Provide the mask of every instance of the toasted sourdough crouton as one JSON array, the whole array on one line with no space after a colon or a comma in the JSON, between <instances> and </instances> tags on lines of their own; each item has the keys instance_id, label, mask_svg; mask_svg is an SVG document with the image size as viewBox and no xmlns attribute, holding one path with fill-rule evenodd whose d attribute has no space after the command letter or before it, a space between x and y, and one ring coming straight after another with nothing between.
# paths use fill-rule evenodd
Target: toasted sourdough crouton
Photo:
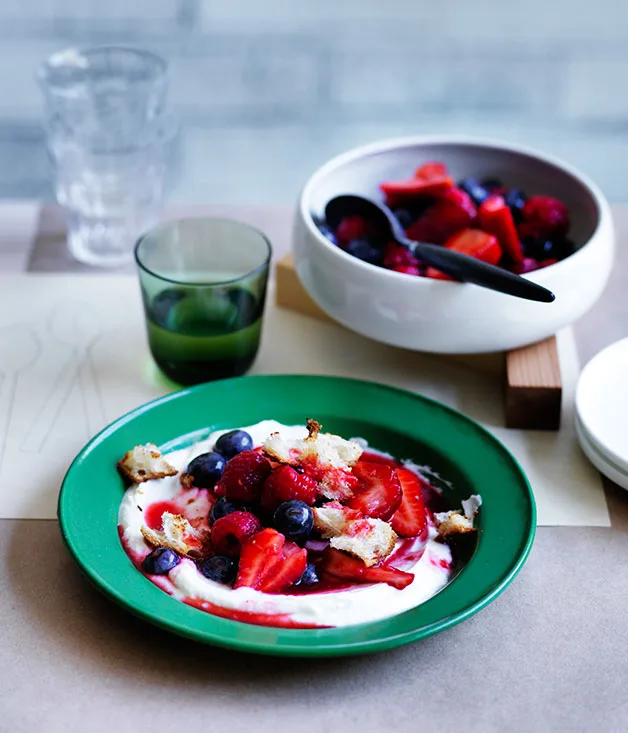
<instances>
[{"instance_id":1,"label":"toasted sourdough crouton","mask_svg":"<svg viewBox=\"0 0 628 733\"><path fill-rule=\"evenodd\" d=\"M451 511L435 514L438 534L444 538L457 534L463 534L475 531L471 521L461 513L457 511Z\"/></svg>"},{"instance_id":2,"label":"toasted sourdough crouton","mask_svg":"<svg viewBox=\"0 0 628 733\"><path fill-rule=\"evenodd\" d=\"M362 453L362 447L354 441L346 440L339 436L327 433L320 433L321 426L313 420L308 420L307 426L310 434L304 439L285 439L278 433L271 434L264 443L264 451L272 458L282 463L294 464L309 460L315 460L318 464L347 471L356 463Z\"/></svg>"},{"instance_id":3,"label":"toasted sourdough crouton","mask_svg":"<svg viewBox=\"0 0 628 733\"><path fill-rule=\"evenodd\" d=\"M140 531L147 542L154 547L167 547L180 554L195 558L202 556L204 546L208 540L208 535L195 529L184 516L165 512L162 516L162 530L155 530L143 525Z\"/></svg>"},{"instance_id":4,"label":"toasted sourdough crouton","mask_svg":"<svg viewBox=\"0 0 628 733\"><path fill-rule=\"evenodd\" d=\"M132 482L139 483L149 480L163 478L169 476L176 475L178 471L169 464L163 457L155 444L149 444L138 446L127 452L118 463L118 467L121 473Z\"/></svg>"},{"instance_id":5,"label":"toasted sourdough crouton","mask_svg":"<svg viewBox=\"0 0 628 733\"><path fill-rule=\"evenodd\" d=\"M463 509L437 513L434 516L438 533L443 538L458 534L464 534L475 531L473 521L482 503L482 498L478 495L471 495L469 498L461 502Z\"/></svg>"},{"instance_id":6,"label":"toasted sourdough crouton","mask_svg":"<svg viewBox=\"0 0 628 733\"><path fill-rule=\"evenodd\" d=\"M394 548L397 536L388 523L381 520L364 517L358 512L343 506L337 502L332 502L313 509L314 515L314 526L325 539L330 539L330 546L341 550L361 559L368 566L375 565L389 555Z\"/></svg>"},{"instance_id":7,"label":"toasted sourdough crouton","mask_svg":"<svg viewBox=\"0 0 628 733\"><path fill-rule=\"evenodd\" d=\"M346 440L336 435L320 432L321 427L315 420L308 420L307 424L309 435L306 439L285 439L278 433L271 434L264 443L264 451L273 460L291 465L310 464L313 470L313 474L319 485L319 491L326 498L332 500L345 500L353 495L350 470L362 453L362 447L354 441Z\"/></svg>"}]
</instances>

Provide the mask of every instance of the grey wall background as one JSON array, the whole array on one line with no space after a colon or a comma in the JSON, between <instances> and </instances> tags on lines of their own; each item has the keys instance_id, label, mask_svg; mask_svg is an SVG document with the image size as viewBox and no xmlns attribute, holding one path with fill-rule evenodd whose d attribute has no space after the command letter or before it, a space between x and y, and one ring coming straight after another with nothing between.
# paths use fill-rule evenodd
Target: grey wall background
<instances>
[{"instance_id":1,"label":"grey wall background","mask_svg":"<svg viewBox=\"0 0 628 733\"><path fill-rule=\"evenodd\" d=\"M522 142L561 156L591 174L614 201L628 199L628 4L623 0L598 0L584 4L559 0L313 0L0 0L0 197L50 197L39 93L32 76L39 61L55 50L73 44L120 42L148 47L169 58L172 70L172 99L184 121L172 199L221 202L292 202L307 175L326 158L351 146L388 136L418 133L465 133Z\"/></svg>"}]
</instances>

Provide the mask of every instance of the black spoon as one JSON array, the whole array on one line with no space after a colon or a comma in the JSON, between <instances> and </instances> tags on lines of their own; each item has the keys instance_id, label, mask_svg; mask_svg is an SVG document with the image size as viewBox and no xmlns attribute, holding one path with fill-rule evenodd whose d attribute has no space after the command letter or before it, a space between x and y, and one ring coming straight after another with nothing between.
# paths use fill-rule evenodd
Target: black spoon
<instances>
[{"instance_id":1,"label":"black spoon","mask_svg":"<svg viewBox=\"0 0 628 733\"><path fill-rule=\"evenodd\" d=\"M412 241L406 238L402 227L389 209L375 201L359 195L347 194L330 199L325 208L326 223L334 231L342 219L348 216L359 215L371 222L386 236L390 235L397 243L406 248L420 260L459 281L472 283L490 289L528 300L549 303L555 300L555 294L539 285L517 275L464 254L437 245Z\"/></svg>"}]
</instances>

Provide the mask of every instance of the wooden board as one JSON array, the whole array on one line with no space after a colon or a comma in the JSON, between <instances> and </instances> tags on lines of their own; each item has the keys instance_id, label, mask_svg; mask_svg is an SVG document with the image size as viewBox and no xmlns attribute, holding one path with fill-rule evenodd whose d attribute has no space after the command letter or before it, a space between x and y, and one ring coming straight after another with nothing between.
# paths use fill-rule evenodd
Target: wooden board
<instances>
[{"instance_id":1,"label":"wooden board","mask_svg":"<svg viewBox=\"0 0 628 733\"><path fill-rule=\"evenodd\" d=\"M555 336L541 342L506 353L447 355L440 356L489 375L504 382L505 397L504 401L506 426L521 429L540 429L557 430L560 425L562 390L557 346ZM276 301L278 305L297 311L305 315L333 323L333 319L320 309L303 287L295 271L292 255L288 254L276 263Z\"/></svg>"},{"instance_id":2,"label":"wooden board","mask_svg":"<svg viewBox=\"0 0 628 733\"><path fill-rule=\"evenodd\" d=\"M559 430L560 425L562 390L559 356L555 336L541 342L509 352L506 357L505 408L506 426L511 428Z\"/></svg>"}]
</instances>

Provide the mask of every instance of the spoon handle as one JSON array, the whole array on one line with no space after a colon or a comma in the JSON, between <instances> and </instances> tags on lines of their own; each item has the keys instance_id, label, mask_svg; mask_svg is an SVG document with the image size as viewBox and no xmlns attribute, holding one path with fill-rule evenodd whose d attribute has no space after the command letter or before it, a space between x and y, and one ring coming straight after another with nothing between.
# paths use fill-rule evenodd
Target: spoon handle
<instances>
[{"instance_id":1,"label":"spoon handle","mask_svg":"<svg viewBox=\"0 0 628 733\"><path fill-rule=\"evenodd\" d=\"M498 267L486 263L461 253L435 245L404 240L402 243L416 255L420 260L457 280L471 283L510 295L533 301L549 303L554 301L555 297L551 291L531 281Z\"/></svg>"}]
</instances>

